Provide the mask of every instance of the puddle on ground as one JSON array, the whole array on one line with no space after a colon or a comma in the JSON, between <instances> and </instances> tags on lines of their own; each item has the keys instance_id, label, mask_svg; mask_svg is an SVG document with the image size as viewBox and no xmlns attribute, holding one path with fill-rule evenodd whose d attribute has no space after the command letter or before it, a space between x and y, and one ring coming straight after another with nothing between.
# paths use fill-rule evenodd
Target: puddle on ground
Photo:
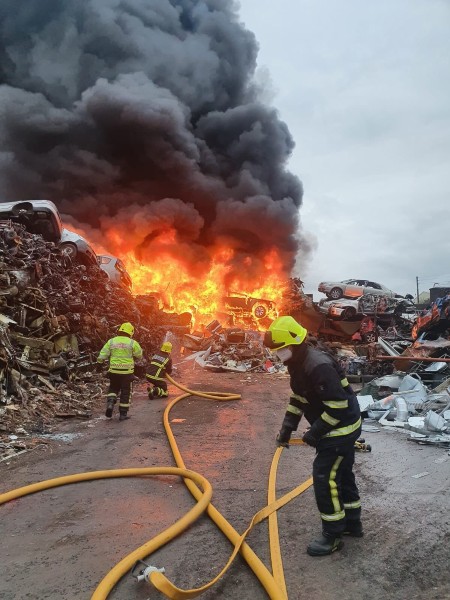
<instances>
[{"instance_id":1,"label":"puddle on ground","mask_svg":"<svg viewBox=\"0 0 450 600\"><path fill-rule=\"evenodd\" d=\"M60 441L67 443L71 442L75 439L82 437L83 434L79 433L56 433L54 434L42 434L38 437L49 439Z\"/></svg>"}]
</instances>

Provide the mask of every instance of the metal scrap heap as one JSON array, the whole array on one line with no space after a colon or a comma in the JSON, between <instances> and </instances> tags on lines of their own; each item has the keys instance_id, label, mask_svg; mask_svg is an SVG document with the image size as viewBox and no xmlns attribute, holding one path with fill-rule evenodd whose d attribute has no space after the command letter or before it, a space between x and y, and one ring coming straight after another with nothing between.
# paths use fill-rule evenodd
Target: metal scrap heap
<instances>
[{"instance_id":1,"label":"metal scrap heap","mask_svg":"<svg viewBox=\"0 0 450 600\"><path fill-rule=\"evenodd\" d=\"M138 326L139 340L147 355L152 353L167 330L158 321L158 315L145 315L128 290L113 285L97 265L87 266L73 263L54 243L45 241L40 235L28 233L22 225L0 220L0 442L3 432L14 432L18 428L28 427L32 430L41 430L55 417L66 418L71 416L86 417L91 415L93 403L100 394L99 376L91 373L98 350L122 321L130 320Z\"/></svg>"}]
</instances>

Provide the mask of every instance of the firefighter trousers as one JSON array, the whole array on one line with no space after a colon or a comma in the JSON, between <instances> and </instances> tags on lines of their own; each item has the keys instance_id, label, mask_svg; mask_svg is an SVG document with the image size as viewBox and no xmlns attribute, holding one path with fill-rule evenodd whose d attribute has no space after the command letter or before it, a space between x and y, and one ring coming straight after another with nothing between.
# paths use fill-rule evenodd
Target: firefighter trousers
<instances>
[{"instance_id":1,"label":"firefighter trousers","mask_svg":"<svg viewBox=\"0 0 450 600\"><path fill-rule=\"evenodd\" d=\"M119 411L121 415L126 415L130 407L131 401L134 376L133 374L128 374L108 373L108 378L110 382L107 394L107 402L111 401L115 404L118 398L119 400Z\"/></svg>"},{"instance_id":2,"label":"firefighter trousers","mask_svg":"<svg viewBox=\"0 0 450 600\"><path fill-rule=\"evenodd\" d=\"M167 391L168 387L166 381L159 379L153 378L152 376L146 375L146 378L150 385L153 386L148 389L149 398L165 397L169 396Z\"/></svg>"},{"instance_id":3,"label":"firefighter trousers","mask_svg":"<svg viewBox=\"0 0 450 600\"><path fill-rule=\"evenodd\" d=\"M355 452L354 443L359 436L360 430L356 434L352 434L348 440L340 440L334 444L331 439L321 440L316 448L317 453L313 465L313 482L316 501L322 522L322 531L325 536L338 536L348 529L360 522L361 512L361 502L353 471Z\"/></svg>"}]
</instances>

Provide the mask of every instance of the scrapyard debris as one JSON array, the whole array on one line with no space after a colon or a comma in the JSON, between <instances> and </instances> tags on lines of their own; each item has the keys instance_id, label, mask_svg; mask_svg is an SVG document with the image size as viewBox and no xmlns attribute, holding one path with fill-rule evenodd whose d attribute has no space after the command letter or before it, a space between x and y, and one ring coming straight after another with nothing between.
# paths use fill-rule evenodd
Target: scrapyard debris
<instances>
[{"instance_id":1,"label":"scrapyard debris","mask_svg":"<svg viewBox=\"0 0 450 600\"><path fill-rule=\"evenodd\" d=\"M333 354L350 381L353 382L367 381L376 377L392 373L394 365L374 360L376 353L375 348L375 344L369 344L362 346L343 344L336 342L324 343L324 345L327 350Z\"/></svg>"},{"instance_id":2,"label":"scrapyard debris","mask_svg":"<svg viewBox=\"0 0 450 600\"><path fill-rule=\"evenodd\" d=\"M447 295L434 301L429 308L424 310L414 323L412 330L412 337L415 340L424 333L428 332L436 334L436 337L443 334L450 329L450 294Z\"/></svg>"},{"instance_id":3,"label":"scrapyard debris","mask_svg":"<svg viewBox=\"0 0 450 600\"><path fill-rule=\"evenodd\" d=\"M182 343L185 351L195 351L182 361L184 363L191 362L213 372L231 371L236 372L286 372L286 368L263 344L263 338L261 333L257 331L249 331L237 328L226 329L215 319L205 327L205 333L191 334L183 336Z\"/></svg>"},{"instance_id":4,"label":"scrapyard debris","mask_svg":"<svg viewBox=\"0 0 450 600\"><path fill-rule=\"evenodd\" d=\"M435 386L450 376L450 340L443 337L438 337L434 339L425 339L422 337L406 347L399 347L381 338L377 341L380 348L377 352L373 360L392 364L395 370L410 373L417 373L426 384Z\"/></svg>"},{"instance_id":5,"label":"scrapyard debris","mask_svg":"<svg viewBox=\"0 0 450 600\"><path fill-rule=\"evenodd\" d=\"M87 418L92 414L92 401L99 396L99 374L91 375L98 351L121 322L129 320L135 324L138 338L147 356L151 356L170 330L186 332L189 328L181 324L178 316L149 310L142 301L138 302L125 288L113 285L96 263L89 266L75 263L52 242L46 241L39 235L27 232L23 225L9 221L0 221L0 433L14 433L20 425L31 431L43 431L54 419ZM7 445L12 441L1 438L0 442Z\"/></svg>"},{"instance_id":6,"label":"scrapyard debris","mask_svg":"<svg viewBox=\"0 0 450 600\"><path fill-rule=\"evenodd\" d=\"M411 433L409 439L418 443L436 445L442 447L450 447L450 378L432 390L428 389L417 375L413 376L409 374L397 373L384 377L375 379L364 386L358 396L358 400L362 414L365 420L377 421L382 427L395 428Z\"/></svg>"}]
</instances>

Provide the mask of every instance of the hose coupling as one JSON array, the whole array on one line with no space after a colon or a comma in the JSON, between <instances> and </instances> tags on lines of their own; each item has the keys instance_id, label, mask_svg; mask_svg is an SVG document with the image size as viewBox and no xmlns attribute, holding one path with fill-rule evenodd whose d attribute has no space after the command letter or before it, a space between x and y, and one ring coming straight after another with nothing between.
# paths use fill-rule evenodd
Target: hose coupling
<instances>
[{"instance_id":1,"label":"hose coupling","mask_svg":"<svg viewBox=\"0 0 450 600\"><path fill-rule=\"evenodd\" d=\"M159 568L148 564L141 560L138 560L133 567L131 571L131 575L136 578L138 582L146 581L146 582L150 583L150 579L151 573L156 572L165 573L165 567Z\"/></svg>"}]
</instances>

